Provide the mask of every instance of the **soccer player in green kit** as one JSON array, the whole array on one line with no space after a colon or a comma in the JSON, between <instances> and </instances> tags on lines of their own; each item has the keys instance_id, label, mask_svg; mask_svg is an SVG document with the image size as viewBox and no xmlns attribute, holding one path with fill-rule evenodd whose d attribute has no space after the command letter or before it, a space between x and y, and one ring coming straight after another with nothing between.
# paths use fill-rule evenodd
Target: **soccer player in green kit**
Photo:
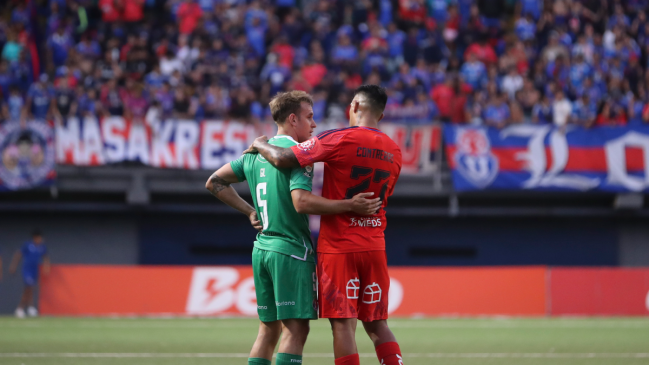
<instances>
[{"instance_id":1,"label":"soccer player in green kit","mask_svg":"<svg viewBox=\"0 0 649 365\"><path fill-rule=\"evenodd\" d=\"M347 200L331 200L311 194L313 166L309 166L286 169L276 169L258 154L246 154L217 170L206 183L206 188L216 197L247 216L254 227L259 230L253 251L253 271L260 323L259 331L248 360L248 365L270 365L273 353L281 333L281 341L276 361L277 365L301 364L303 348L309 331L309 320L317 319L317 278L307 214L336 214L347 212L368 215L375 214L382 204L379 198L369 199L373 193L361 193ZM310 95L302 91L293 91L279 94L270 102L271 114L278 127L278 134L268 142L280 147L289 147L308 140L316 126L313 120L313 102ZM255 207L251 206L237 194L230 184L247 180Z\"/></svg>"}]
</instances>

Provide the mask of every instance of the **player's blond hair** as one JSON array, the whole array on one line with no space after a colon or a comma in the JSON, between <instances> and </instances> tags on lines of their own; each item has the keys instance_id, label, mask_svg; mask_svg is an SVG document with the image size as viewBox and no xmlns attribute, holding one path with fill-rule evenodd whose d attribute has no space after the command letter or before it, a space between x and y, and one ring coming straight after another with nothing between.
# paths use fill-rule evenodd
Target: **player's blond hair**
<instances>
[{"instance_id":1,"label":"player's blond hair","mask_svg":"<svg viewBox=\"0 0 649 365\"><path fill-rule=\"evenodd\" d=\"M270 101L269 105L271 110L271 114L274 121L279 124L283 124L290 115L291 114L297 114L300 110L302 102L308 103L309 105L313 106L313 100L311 95L303 91L296 90L292 91L279 93Z\"/></svg>"}]
</instances>

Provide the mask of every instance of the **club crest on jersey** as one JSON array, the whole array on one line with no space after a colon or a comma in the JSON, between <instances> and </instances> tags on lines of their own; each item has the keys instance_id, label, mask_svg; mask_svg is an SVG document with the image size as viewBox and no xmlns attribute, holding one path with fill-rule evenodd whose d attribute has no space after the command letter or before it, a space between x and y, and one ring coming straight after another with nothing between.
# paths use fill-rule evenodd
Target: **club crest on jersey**
<instances>
[{"instance_id":1,"label":"club crest on jersey","mask_svg":"<svg viewBox=\"0 0 649 365\"><path fill-rule=\"evenodd\" d=\"M308 151L312 149L315 145L315 138L312 138L308 140L297 145L298 148L303 151Z\"/></svg>"},{"instance_id":2,"label":"club crest on jersey","mask_svg":"<svg viewBox=\"0 0 649 365\"><path fill-rule=\"evenodd\" d=\"M468 128L462 128L457 131L456 142L457 149L453 158L458 172L466 179L479 188L484 188L490 185L497 176L499 168L499 160L491 153L490 142L484 130Z\"/></svg>"},{"instance_id":3,"label":"club crest on jersey","mask_svg":"<svg viewBox=\"0 0 649 365\"><path fill-rule=\"evenodd\" d=\"M261 168L260 171L260 177L266 177L265 174L265 168Z\"/></svg>"}]
</instances>

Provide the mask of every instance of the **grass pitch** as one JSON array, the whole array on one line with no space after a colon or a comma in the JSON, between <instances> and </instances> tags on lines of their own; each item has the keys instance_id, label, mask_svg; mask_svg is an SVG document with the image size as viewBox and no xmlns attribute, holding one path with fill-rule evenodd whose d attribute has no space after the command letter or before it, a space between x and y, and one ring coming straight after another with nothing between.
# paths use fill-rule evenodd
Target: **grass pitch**
<instances>
[{"instance_id":1,"label":"grass pitch","mask_svg":"<svg viewBox=\"0 0 649 365\"><path fill-rule=\"evenodd\" d=\"M253 319L200 319L178 318L169 319L45 318L19 320L0 316L0 365L111 365L115 364L136 365L169 365L246 364L249 350L256 336L258 321ZM393 319L388 321L399 341L407 365L437 364L444 365L512 364L537 365L572 365L649 364L649 318L586 318L582 319L568 318L551 319L538 318L534 319ZM331 332L327 320L312 321L312 329L305 348L304 365L333 364ZM359 326L357 336L362 365L378 364L370 341Z\"/></svg>"}]
</instances>

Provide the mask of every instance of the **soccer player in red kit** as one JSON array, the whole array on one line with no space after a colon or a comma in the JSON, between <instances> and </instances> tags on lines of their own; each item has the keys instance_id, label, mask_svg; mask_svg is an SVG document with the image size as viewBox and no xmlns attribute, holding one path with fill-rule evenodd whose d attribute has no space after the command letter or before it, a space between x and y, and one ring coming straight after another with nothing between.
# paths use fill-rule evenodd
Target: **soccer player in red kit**
<instances>
[{"instance_id":1,"label":"soccer player in red kit","mask_svg":"<svg viewBox=\"0 0 649 365\"><path fill-rule=\"evenodd\" d=\"M390 282L385 251L384 231L387 224L385 210L388 198L392 194L401 169L402 158L400 149L389 137L376 128L382 118L387 99L384 89L376 85L363 85L356 90L351 105L349 127L322 132L317 136L290 148L282 148L268 144L266 137L259 137L247 151L259 153L277 168L307 166L317 162L325 162L323 197L330 199L350 198L361 192L372 192L382 200L382 206L374 216L366 217L350 213L322 216L320 232L317 248L318 296L320 318L330 318L334 339L335 365L359 365L359 358L355 338L357 319L361 320L366 331L375 347L381 365L402 365L403 361L396 339L387 324L388 312L388 294Z\"/></svg>"}]
</instances>

